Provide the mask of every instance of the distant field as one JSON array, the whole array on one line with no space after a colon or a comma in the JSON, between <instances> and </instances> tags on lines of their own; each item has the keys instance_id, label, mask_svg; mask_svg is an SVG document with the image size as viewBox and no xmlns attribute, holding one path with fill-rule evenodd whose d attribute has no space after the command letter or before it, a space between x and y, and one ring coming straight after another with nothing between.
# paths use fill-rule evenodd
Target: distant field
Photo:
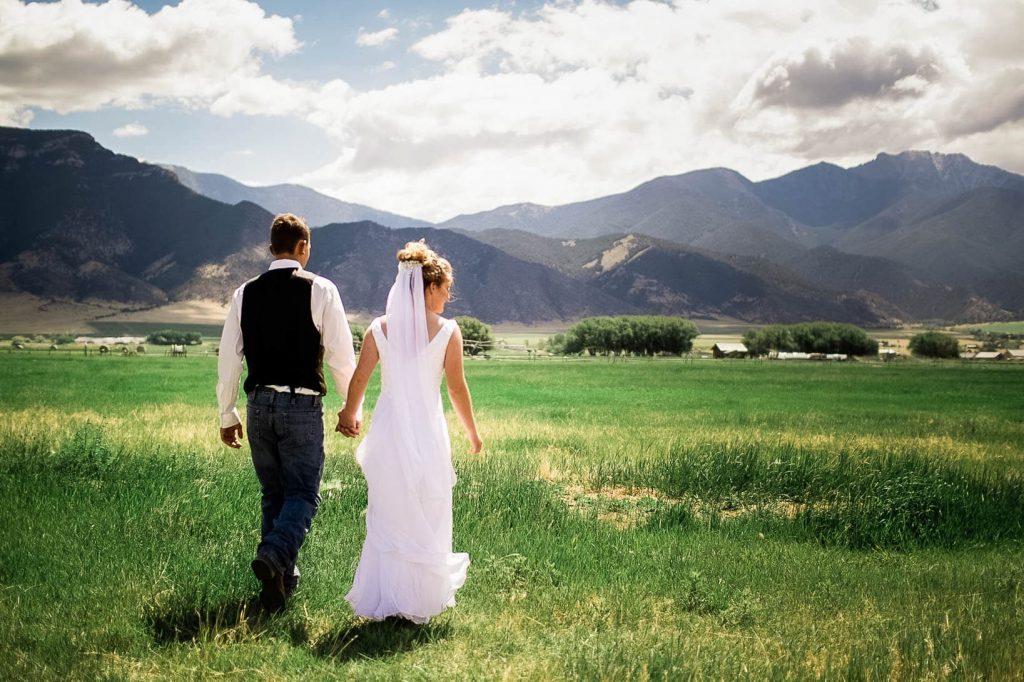
<instances>
[{"instance_id":1,"label":"distant field","mask_svg":"<svg viewBox=\"0 0 1024 682\"><path fill-rule=\"evenodd\" d=\"M155 331L170 329L185 332L197 332L207 338L219 338L221 333L223 324L197 324L174 322L141 322L119 321L95 321L91 323L97 336L131 336L144 337Z\"/></svg>"},{"instance_id":2,"label":"distant field","mask_svg":"<svg viewBox=\"0 0 1024 682\"><path fill-rule=\"evenodd\" d=\"M966 331L972 329L979 329L990 332L1001 333L1024 334L1024 321L1010 322L988 323L979 324L962 325L958 328Z\"/></svg>"},{"instance_id":3,"label":"distant field","mask_svg":"<svg viewBox=\"0 0 1024 682\"><path fill-rule=\"evenodd\" d=\"M285 615L260 616L248 563L257 539L258 491L246 450L233 452L216 443L215 358L111 357L0 353L0 492L4 539L0 546L0 667L9 679L58 678L553 679L1020 679L1024 671L1024 406L1020 392L1024 368L943 363L795 365L737 361L665 360L466 363L487 452L473 457L450 415L459 482L455 489L455 547L474 561L456 607L423 628L356 620L344 602L362 540L365 485L351 457L355 443L330 435L322 506L302 556L303 583ZM333 392L327 399L328 425L340 401ZM378 383L370 388L370 419Z\"/></svg>"}]
</instances>

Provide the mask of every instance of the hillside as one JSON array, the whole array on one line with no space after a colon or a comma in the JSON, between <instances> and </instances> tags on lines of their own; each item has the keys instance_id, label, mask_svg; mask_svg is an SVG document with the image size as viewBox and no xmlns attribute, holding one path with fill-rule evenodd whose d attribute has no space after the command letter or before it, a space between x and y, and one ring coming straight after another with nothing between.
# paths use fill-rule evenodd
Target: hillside
<instances>
[{"instance_id":1,"label":"hillside","mask_svg":"<svg viewBox=\"0 0 1024 682\"><path fill-rule=\"evenodd\" d=\"M642 184L625 193L554 207L538 207L531 205L517 205L468 216L458 216L438 226L472 232L496 228L525 230L546 236L568 239L635 232L692 246L736 254L781 257L818 242L815 232L761 201L752 190L752 183L736 172L726 169L709 169L676 176L663 177Z\"/></svg>"},{"instance_id":2,"label":"hillside","mask_svg":"<svg viewBox=\"0 0 1024 682\"><path fill-rule=\"evenodd\" d=\"M846 248L865 255L885 256L926 271L941 281L970 286L1001 273L1024 272L1024 191L1002 188L983 187L962 194L935 209L932 213L866 243Z\"/></svg>"},{"instance_id":3,"label":"hillside","mask_svg":"<svg viewBox=\"0 0 1024 682\"><path fill-rule=\"evenodd\" d=\"M865 291L885 300L900 309L903 320L949 320L973 322L1011 318L1010 313L984 298L965 289L939 284L922 270L885 258L847 254L830 247L817 247L794 258L786 265L795 273L811 284L825 289L846 292Z\"/></svg>"},{"instance_id":4,"label":"hillside","mask_svg":"<svg viewBox=\"0 0 1024 682\"><path fill-rule=\"evenodd\" d=\"M0 291L24 292L50 300L118 302L127 306L157 305L174 300L206 299L224 302L237 285L262 271L268 262L267 241L272 214L251 202L227 205L192 192L168 170L105 150L91 136L73 131L35 131L0 128L0 157L9 159L0 176L0 200L5 209L0 215ZM394 276L395 253L405 242L425 236L455 262L462 296L450 312L472 314L490 322L574 319L585 315L636 312L635 308L547 267L517 259L495 248L451 232L421 228L392 230L369 222L330 225L315 231L312 268L337 282L351 311L381 312Z\"/></svg>"},{"instance_id":5,"label":"hillside","mask_svg":"<svg viewBox=\"0 0 1024 682\"><path fill-rule=\"evenodd\" d=\"M791 322L814 319L833 319L881 327L902 314L880 297L854 293L849 295L823 290L804 281L791 272L763 258L721 255L637 234L609 236L586 240L557 240L511 230L490 230L468 235L497 246L520 258L557 267L566 274L593 285L607 294L648 312L710 318L726 316L752 322L776 321Z\"/></svg>"},{"instance_id":6,"label":"hillside","mask_svg":"<svg viewBox=\"0 0 1024 682\"><path fill-rule=\"evenodd\" d=\"M72 131L28 131L0 127L0 157L7 159L0 181L0 287L52 298L95 299L154 304L174 298L174 290L194 275L203 265L263 240L271 215L251 202L230 206L201 196L182 186L171 172L104 149L88 134Z\"/></svg>"}]
</instances>

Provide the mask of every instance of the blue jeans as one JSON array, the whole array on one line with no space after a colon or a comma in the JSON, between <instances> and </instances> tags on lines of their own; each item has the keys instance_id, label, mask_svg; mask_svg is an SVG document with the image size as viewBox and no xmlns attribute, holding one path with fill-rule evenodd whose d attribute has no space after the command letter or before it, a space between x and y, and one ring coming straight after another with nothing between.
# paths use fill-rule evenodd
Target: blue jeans
<instances>
[{"instance_id":1,"label":"blue jeans","mask_svg":"<svg viewBox=\"0 0 1024 682\"><path fill-rule=\"evenodd\" d=\"M247 432L255 471L262 490L262 517L261 540L256 554L267 559L285 576L286 585L294 586L298 578L297 558L320 502L319 489L324 466L324 435L322 397L287 393L260 387L248 394L247 415Z\"/></svg>"}]
</instances>

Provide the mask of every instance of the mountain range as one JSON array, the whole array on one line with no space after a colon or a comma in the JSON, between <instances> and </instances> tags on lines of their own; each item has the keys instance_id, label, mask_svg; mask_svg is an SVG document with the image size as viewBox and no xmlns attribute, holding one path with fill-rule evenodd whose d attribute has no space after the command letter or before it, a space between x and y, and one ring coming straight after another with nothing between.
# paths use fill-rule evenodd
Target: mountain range
<instances>
[{"instance_id":1,"label":"mountain range","mask_svg":"<svg viewBox=\"0 0 1024 682\"><path fill-rule=\"evenodd\" d=\"M1024 177L975 163L963 156L918 152L887 155L850 170L822 163L770 180L754 183L730 169L712 169L655 179L624 193L561 206L514 205L452 219L438 226L335 199L295 184L254 188L221 176L143 163L104 148L85 132L0 128L0 291L23 292L51 300L99 300L149 306L177 300L225 300L236 285L265 268L267 231L273 213L289 209L317 225L311 268L338 283L349 312L380 313L394 274L394 252L407 241L423 237L455 264L457 301L448 309L451 314L471 314L490 322L568 321L595 314L652 313L771 322L828 319L879 327L903 320L983 321L1021 316L1024 303Z\"/></svg>"},{"instance_id":2,"label":"mountain range","mask_svg":"<svg viewBox=\"0 0 1024 682\"><path fill-rule=\"evenodd\" d=\"M391 213L355 203L346 202L323 194L307 187L295 184L282 184L267 186L250 186L223 175L211 173L199 173L177 165L162 166L175 174L180 182L197 193L224 203L232 204L247 201L257 204L274 214L289 212L298 213L311 228L333 223L371 221L387 227L416 227L431 226L430 222Z\"/></svg>"}]
</instances>

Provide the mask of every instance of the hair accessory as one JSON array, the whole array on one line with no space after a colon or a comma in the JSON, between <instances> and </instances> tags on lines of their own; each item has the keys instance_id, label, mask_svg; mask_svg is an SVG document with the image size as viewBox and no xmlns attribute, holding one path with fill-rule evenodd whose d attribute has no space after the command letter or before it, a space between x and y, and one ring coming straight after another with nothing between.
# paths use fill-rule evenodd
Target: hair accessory
<instances>
[{"instance_id":1,"label":"hair accessory","mask_svg":"<svg viewBox=\"0 0 1024 682\"><path fill-rule=\"evenodd\" d=\"M412 270L418 267L422 269L422 263L412 260L406 261L399 261L399 270Z\"/></svg>"}]
</instances>

